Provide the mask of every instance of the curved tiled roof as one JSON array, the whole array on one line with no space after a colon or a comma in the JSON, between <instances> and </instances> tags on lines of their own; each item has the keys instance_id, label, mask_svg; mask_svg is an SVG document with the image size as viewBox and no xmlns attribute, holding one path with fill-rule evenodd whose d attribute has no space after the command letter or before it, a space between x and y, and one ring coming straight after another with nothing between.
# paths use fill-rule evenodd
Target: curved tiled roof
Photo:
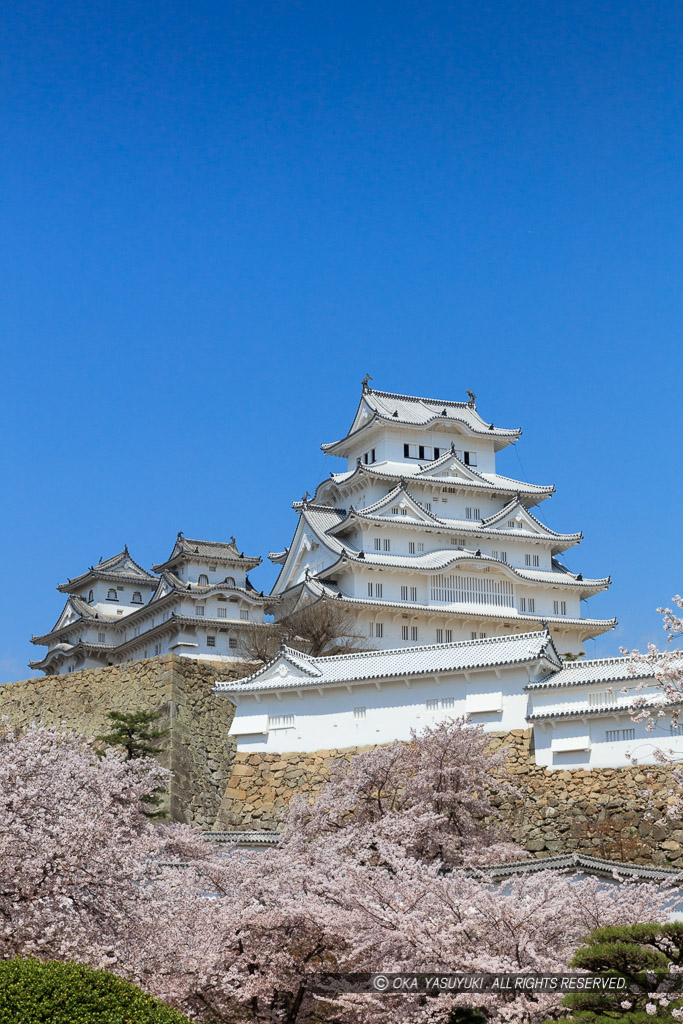
<instances>
[{"instance_id":1,"label":"curved tiled roof","mask_svg":"<svg viewBox=\"0 0 683 1024\"><path fill-rule=\"evenodd\" d=\"M497 428L482 419L472 402L459 402L402 395L365 388L353 423L356 423L361 405L365 404L369 411L369 418L361 426L351 430L342 438L337 441L320 445L325 453L333 453L348 441L355 439L373 423L382 422L394 425L419 426L423 427L441 421L459 422L472 433L496 438L499 448L504 443L511 443L521 435L521 428Z\"/></svg>"},{"instance_id":2,"label":"curved tiled roof","mask_svg":"<svg viewBox=\"0 0 683 1024\"><path fill-rule=\"evenodd\" d=\"M279 841L279 835L276 831L256 830L237 830L233 831L208 831L203 834L203 839L209 842L240 846L251 845L267 847L272 847L277 845Z\"/></svg>"},{"instance_id":3,"label":"curved tiled roof","mask_svg":"<svg viewBox=\"0 0 683 1024\"><path fill-rule=\"evenodd\" d=\"M561 663L549 632L541 631L445 644L435 644L416 647L354 653L314 658L282 645L279 656L252 676L236 681L217 681L214 691L218 694L242 694L270 689L293 689L309 686L314 687L389 678L507 666L544 659L560 667ZM275 677L273 671L280 663L306 672L308 679L285 674Z\"/></svg>"},{"instance_id":4,"label":"curved tiled roof","mask_svg":"<svg viewBox=\"0 0 683 1024\"><path fill-rule=\"evenodd\" d=\"M362 597L351 597L342 592L338 585L316 578L295 584L283 593L283 597L299 588L307 588L314 597L325 597L342 600L347 603L372 608L379 614L384 610L400 610L404 612L426 612L435 616L464 617L469 618L474 615L481 619L491 620L496 619L533 624L549 623L556 626L589 627L592 634L596 635L613 629L617 624L617 617L607 620L588 618L574 618L566 616L536 615L521 613L515 608L508 608L503 611L497 611L477 605L447 606L443 607L415 602L381 600Z\"/></svg>"},{"instance_id":5,"label":"curved tiled roof","mask_svg":"<svg viewBox=\"0 0 683 1024\"><path fill-rule=\"evenodd\" d=\"M538 520L515 498L505 506L505 517L500 513L480 521L448 519L438 517L408 492L402 481L384 497L364 508L349 507L347 514L329 529L328 536L334 536L356 519L376 525L387 525L413 529L417 524L423 529L459 534L467 533L474 537L487 538L520 539L536 541L545 540L556 542L553 550L559 552L580 542L583 533L561 534L553 531ZM516 529L513 534L509 528L497 530L489 525L493 520L499 521L512 513L517 508L522 508L539 527L540 533L526 529ZM415 515L381 516L373 513L393 504L392 503L404 496L420 510L421 519L417 519Z\"/></svg>"},{"instance_id":6,"label":"curved tiled roof","mask_svg":"<svg viewBox=\"0 0 683 1024\"><path fill-rule=\"evenodd\" d=\"M589 685L597 683L626 681L636 679L651 678L653 674L650 666L637 663L626 657L614 657L608 658L579 660L564 663L561 672L527 685L524 689L533 691L580 685Z\"/></svg>"},{"instance_id":7,"label":"curved tiled roof","mask_svg":"<svg viewBox=\"0 0 683 1024\"><path fill-rule=\"evenodd\" d=\"M609 586L610 578L594 579L579 579L568 571L552 571L514 567L505 562L487 555L477 555L472 551L445 549L413 555L404 555L371 551L356 552L345 546L341 558L353 563L369 566L380 566L390 568L407 568L415 571L432 572L436 571L440 572L461 562L472 563L478 565L490 565L505 571L505 575L512 575L522 580L548 584L554 586L567 586L583 590L599 591ZM339 561L320 571L321 575L336 571L340 565Z\"/></svg>"},{"instance_id":8,"label":"curved tiled roof","mask_svg":"<svg viewBox=\"0 0 683 1024\"><path fill-rule=\"evenodd\" d=\"M132 559L126 546L123 551L102 562L95 566L90 566L88 571L57 586L58 590L63 593L70 593L82 587L89 581L99 579L120 583L125 582L155 585L157 581L155 576Z\"/></svg>"},{"instance_id":9,"label":"curved tiled roof","mask_svg":"<svg viewBox=\"0 0 683 1024\"><path fill-rule=\"evenodd\" d=\"M676 868L620 862L599 858L583 852L576 851L566 854L536 858L520 861L513 861L492 865L483 865L476 870L497 879L547 870L558 870L563 871L573 868L578 868L593 874L599 874L609 877L619 876L638 878L655 881L668 881L683 877L680 869Z\"/></svg>"},{"instance_id":10,"label":"curved tiled roof","mask_svg":"<svg viewBox=\"0 0 683 1024\"><path fill-rule=\"evenodd\" d=\"M518 493L530 496L550 496L554 491L554 485L544 485L530 484L494 473L480 473L473 471L471 479L455 478L432 475L429 471L434 465L425 466L422 472L418 465L414 466L408 463L396 462L385 462L369 465L359 464L352 470L332 475L318 487L320 488L331 481L339 486L347 483L358 474L364 474L387 480L398 481L403 477L421 482L446 486L456 486L464 489L471 488L492 493Z\"/></svg>"},{"instance_id":11,"label":"curved tiled roof","mask_svg":"<svg viewBox=\"0 0 683 1024\"><path fill-rule=\"evenodd\" d=\"M483 518L482 523L487 527L491 527L502 520L507 519L516 512L521 512L523 516L529 517L536 526L545 534L564 541L571 540L577 544L583 537L582 532L570 534L561 534L554 531L547 526L538 519L524 506L519 497L515 496L498 512L490 516ZM509 534L509 531L498 531L504 532ZM522 528L521 533L526 532Z\"/></svg>"},{"instance_id":12,"label":"curved tiled roof","mask_svg":"<svg viewBox=\"0 0 683 1024\"><path fill-rule=\"evenodd\" d=\"M180 559L196 557L226 564L238 564L244 567L253 568L261 563L261 558L257 556L246 556L238 550L234 538L227 542L206 541L188 538L178 534L174 547L167 561L153 565L154 572L160 572L167 568Z\"/></svg>"},{"instance_id":13,"label":"curved tiled roof","mask_svg":"<svg viewBox=\"0 0 683 1024\"><path fill-rule=\"evenodd\" d=\"M526 720L530 722L550 720L559 718L607 716L614 715L631 715L633 704L633 697L629 700L603 706L595 706L582 702L567 702L542 711L533 712L526 716ZM677 706L680 702L667 702L661 701L647 701L646 707L668 707Z\"/></svg>"}]
</instances>

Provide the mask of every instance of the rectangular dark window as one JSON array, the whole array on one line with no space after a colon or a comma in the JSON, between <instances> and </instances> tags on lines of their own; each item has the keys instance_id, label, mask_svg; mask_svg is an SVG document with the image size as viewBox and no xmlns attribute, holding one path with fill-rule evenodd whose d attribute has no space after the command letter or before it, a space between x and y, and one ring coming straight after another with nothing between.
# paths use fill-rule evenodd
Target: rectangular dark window
<instances>
[{"instance_id":1,"label":"rectangular dark window","mask_svg":"<svg viewBox=\"0 0 683 1024\"><path fill-rule=\"evenodd\" d=\"M404 444L404 456L405 458L409 458L409 446L408 444Z\"/></svg>"}]
</instances>

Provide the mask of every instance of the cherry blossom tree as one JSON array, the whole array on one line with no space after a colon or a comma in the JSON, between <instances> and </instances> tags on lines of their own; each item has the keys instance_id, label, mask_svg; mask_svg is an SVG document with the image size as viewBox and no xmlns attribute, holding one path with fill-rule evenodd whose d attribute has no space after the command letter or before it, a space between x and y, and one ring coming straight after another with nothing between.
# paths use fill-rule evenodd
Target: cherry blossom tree
<instances>
[{"instance_id":1,"label":"cherry blossom tree","mask_svg":"<svg viewBox=\"0 0 683 1024\"><path fill-rule=\"evenodd\" d=\"M646 666L651 669L664 703L670 706L670 712L676 722L680 713L680 706L683 701L683 651L677 648L670 647L666 650L661 650L654 644L650 643L646 652L622 648L622 653L628 657L636 667ZM660 704L653 705L645 692L647 683L642 680L637 687L638 696L634 704L634 709L638 719L647 721L649 727L653 729L656 718L665 714ZM671 645L683 635L683 618L673 608L662 608L656 609L662 616L667 645ZM676 594L672 600L677 609L683 609L683 597Z\"/></svg>"},{"instance_id":2,"label":"cherry blossom tree","mask_svg":"<svg viewBox=\"0 0 683 1024\"><path fill-rule=\"evenodd\" d=\"M383 838L423 861L438 860L444 864L493 862L528 856L522 848L512 844L500 824L498 804L514 799L518 791L503 776L506 748L492 752L482 726L468 724L465 718L451 718L418 734L413 729L410 743L398 741L357 755L350 763L342 761L334 768L330 781L312 803L301 795L292 801L283 834L285 840L298 836L308 839L343 833L349 848L369 847Z\"/></svg>"},{"instance_id":3,"label":"cherry blossom tree","mask_svg":"<svg viewBox=\"0 0 683 1024\"><path fill-rule=\"evenodd\" d=\"M414 737L404 750L371 751L337 773L316 804L293 806L278 848L261 854L236 851L219 857L216 846L187 825L157 823L144 816L144 799L168 774L150 759L130 760L110 748L101 758L83 737L39 727L0 740L0 956L26 955L83 962L115 971L196 1020L224 1024L287 1024L312 1020L352 1024L444 1024L455 1006L480 1005L494 1022L538 1022L555 1010L554 996L524 997L508 1002L493 996L388 997L378 994L331 995L313 990L309 977L316 972L561 970L584 935L599 925L661 920L667 896L651 884L604 888L597 881L533 872L498 888L475 865L483 866L498 841L493 800L507 792L488 776L492 761L478 732L457 721Z\"/></svg>"},{"instance_id":4,"label":"cherry blossom tree","mask_svg":"<svg viewBox=\"0 0 683 1024\"><path fill-rule=\"evenodd\" d=\"M649 668L657 686L653 699L651 686L647 680L641 680L637 685L632 707L633 721L644 721L648 730L653 732L659 720L669 716L674 725L678 724L683 704L683 649L671 646L683 636L683 617L676 611L683 609L683 597L676 595L672 598L675 608L664 607L656 609L662 616L668 649L661 650L654 644L649 644L646 652L622 648L622 653L629 657L635 669L645 666ZM679 819L683 817L683 767L680 756L670 748L656 747L653 755L660 764L672 764L671 783L666 795L667 803L665 817ZM652 789L650 802L653 809L661 794L657 797Z\"/></svg>"}]
</instances>

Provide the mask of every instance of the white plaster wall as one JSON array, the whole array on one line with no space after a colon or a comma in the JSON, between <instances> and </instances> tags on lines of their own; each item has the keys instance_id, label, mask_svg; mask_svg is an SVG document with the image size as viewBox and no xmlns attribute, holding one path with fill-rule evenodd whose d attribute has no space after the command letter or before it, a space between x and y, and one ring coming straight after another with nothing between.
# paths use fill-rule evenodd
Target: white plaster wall
<instances>
[{"instance_id":1,"label":"white plaster wall","mask_svg":"<svg viewBox=\"0 0 683 1024\"><path fill-rule=\"evenodd\" d=\"M240 697L231 733L237 737L238 749L261 751L302 751L389 742L395 739L409 739L411 728L420 729L448 718L466 714L468 695L502 693L502 711L472 713L472 721L481 723L488 730L507 730L528 727L525 719L527 703L523 688L527 680L526 669L504 670L501 679L491 672L473 674L468 682L462 674L442 677L440 685L433 679L411 678L409 688L402 682L386 682L379 690L374 684L354 686L350 693L343 687L325 688L321 693L308 688L301 697L292 691L282 690L262 694L260 702L244 696ZM279 716L294 715L294 725L241 736L241 721L256 716ZM365 717L354 717L354 707L366 707ZM426 702L435 699L439 701L438 709L428 708ZM258 727L264 728L265 721L262 717Z\"/></svg>"},{"instance_id":2,"label":"white plaster wall","mask_svg":"<svg viewBox=\"0 0 683 1024\"><path fill-rule=\"evenodd\" d=\"M495 454L492 441L485 437L478 437L461 434L455 430L447 430L439 429L426 431L418 427L414 429L406 426L399 432L390 430L378 436L375 441L360 440L348 457L347 464L349 471L355 467L357 458L362 456L374 447L377 462L385 460L396 462L404 462L427 464L430 460L407 460L404 456L404 444L421 445L440 449L440 455L449 451L453 442L457 453L462 460L464 450L475 453L477 465L475 469L485 472L495 472Z\"/></svg>"},{"instance_id":3,"label":"white plaster wall","mask_svg":"<svg viewBox=\"0 0 683 1024\"><path fill-rule=\"evenodd\" d=\"M556 769L617 767L631 764L630 756L644 764L656 763L655 749L673 752L678 761L683 755L683 735L670 735L668 722L654 732L648 732L645 723L634 723L627 713L615 713L583 718L554 720L549 723L534 723L534 737L537 765ZM589 750L552 751L552 739L569 739L589 736ZM606 732L619 729L634 729L636 738L608 743Z\"/></svg>"},{"instance_id":4,"label":"white plaster wall","mask_svg":"<svg viewBox=\"0 0 683 1024\"><path fill-rule=\"evenodd\" d=\"M228 566L216 562L216 568L212 569L210 564L187 560L181 567L182 574L180 578L185 582L196 584L200 575L207 575L210 585L221 583L228 577L235 579L235 586L244 587L247 573L245 569L238 566Z\"/></svg>"}]
</instances>

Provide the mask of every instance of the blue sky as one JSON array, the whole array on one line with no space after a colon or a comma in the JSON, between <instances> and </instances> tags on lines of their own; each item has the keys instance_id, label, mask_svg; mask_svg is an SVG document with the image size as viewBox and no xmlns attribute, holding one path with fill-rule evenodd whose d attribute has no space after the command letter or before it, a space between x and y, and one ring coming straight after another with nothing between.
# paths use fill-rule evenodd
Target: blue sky
<instances>
[{"instance_id":1,"label":"blue sky","mask_svg":"<svg viewBox=\"0 0 683 1024\"><path fill-rule=\"evenodd\" d=\"M26 677L31 635L50 628L62 607L55 585L127 545L145 566L167 556L176 533L223 540L233 534L249 554L288 544L296 520L289 504L340 464L318 450L349 425L366 371L381 389L460 400L472 386L482 415L500 425L524 427L523 440L498 463L506 474L557 485L557 496L540 507L551 527L586 533L567 563L587 575L613 574L613 588L589 603L590 615L619 617L618 631L586 647L591 656L661 638L655 607L682 589L680 532L681 484L679 445L683 254L682 9L678 3L425 3L125 2L34 2L3 7L0 125L6 155L0 167L0 334L3 344L2 452L4 567L0 680ZM268 588L275 574L267 563L252 575L259 588Z\"/></svg>"}]
</instances>

